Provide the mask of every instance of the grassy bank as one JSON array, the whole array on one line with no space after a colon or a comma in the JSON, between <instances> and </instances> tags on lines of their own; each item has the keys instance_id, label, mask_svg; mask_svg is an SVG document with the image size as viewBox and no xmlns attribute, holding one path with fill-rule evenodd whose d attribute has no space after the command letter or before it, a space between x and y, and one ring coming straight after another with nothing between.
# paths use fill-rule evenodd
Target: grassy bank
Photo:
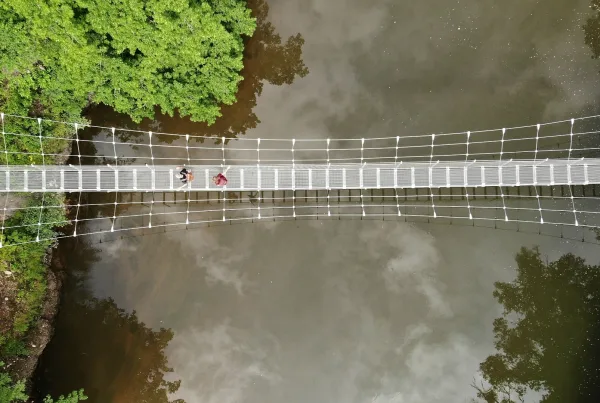
<instances>
[{"instance_id":1,"label":"grassy bank","mask_svg":"<svg viewBox=\"0 0 600 403\"><path fill-rule=\"evenodd\" d=\"M40 209L42 196L38 195L24 196L26 210L20 210L6 220L3 224L5 228L2 241L4 246L0 251L0 271L2 275L0 282L0 287L4 300L0 308L1 325L0 332L0 358L4 361L13 356L27 353L27 349L21 339L26 334L34 320L39 315L46 291L47 254L53 242L51 238L55 236L54 225L49 224L38 226L37 222L48 223L57 223L66 222L65 209L61 207ZM61 206L64 201L64 196L59 194L44 195L44 205ZM12 246L10 245L34 240L39 236L43 241Z\"/></svg>"}]
</instances>

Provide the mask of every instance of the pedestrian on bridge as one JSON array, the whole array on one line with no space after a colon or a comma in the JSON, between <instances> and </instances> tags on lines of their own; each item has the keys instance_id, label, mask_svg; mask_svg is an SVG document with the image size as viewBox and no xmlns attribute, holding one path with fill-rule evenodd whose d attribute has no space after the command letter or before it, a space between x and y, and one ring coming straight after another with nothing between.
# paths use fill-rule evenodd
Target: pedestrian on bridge
<instances>
[{"instance_id":1,"label":"pedestrian on bridge","mask_svg":"<svg viewBox=\"0 0 600 403\"><path fill-rule=\"evenodd\" d=\"M221 187L227 185L228 181L225 175L230 168L230 166L222 173L220 173L213 177L213 181L216 186Z\"/></svg>"},{"instance_id":2,"label":"pedestrian on bridge","mask_svg":"<svg viewBox=\"0 0 600 403\"><path fill-rule=\"evenodd\" d=\"M187 169L185 166L179 166L175 168L180 171L177 175L177 176L181 181L184 185L188 183L188 181L190 182L194 179L192 171Z\"/></svg>"}]
</instances>

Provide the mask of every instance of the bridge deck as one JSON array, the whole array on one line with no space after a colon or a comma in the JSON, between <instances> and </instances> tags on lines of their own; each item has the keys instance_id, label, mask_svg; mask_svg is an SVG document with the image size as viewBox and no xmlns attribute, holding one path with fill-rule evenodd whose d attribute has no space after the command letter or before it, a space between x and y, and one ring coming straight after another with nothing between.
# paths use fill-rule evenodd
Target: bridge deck
<instances>
[{"instance_id":1,"label":"bridge deck","mask_svg":"<svg viewBox=\"0 0 600 403\"><path fill-rule=\"evenodd\" d=\"M600 184L600 159L584 159L570 160L554 159L550 160L488 161L462 161L422 163L417 162L392 164L349 164L309 165L305 164L269 165L232 165L227 172L228 184L224 189L213 184L212 177L223 170L222 166L212 165L187 167L194 173L194 180L183 186L176 176L177 170L174 166L126 165L117 167L104 165L72 166L0 166L0 191L16 192L164 192L180 190L185 191L213 191L290 190L295 191L310 190L367 189L406 188L410 189L429 188L454 188L500 186L514 187L525 186L548 186Z\"/></svg>"}]
</instances>

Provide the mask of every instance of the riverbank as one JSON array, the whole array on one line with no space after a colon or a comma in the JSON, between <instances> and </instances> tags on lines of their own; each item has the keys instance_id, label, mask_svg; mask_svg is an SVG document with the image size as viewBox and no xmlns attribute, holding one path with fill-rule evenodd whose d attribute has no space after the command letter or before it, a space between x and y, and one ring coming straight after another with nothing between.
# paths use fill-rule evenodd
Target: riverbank
<instances>
[{"instance_id":1,"label":"riverbank","mask_svg":"<svg viewBox=\"0 0 600 403\"><path fill-rule=\"evenodd\" d=\"M57 313L60 300L60 295L62 284L62 273L53 272L52 267L57 267L56 263L50 264L54 250L49 249L44 262L46 269L44 298L38 316L31 324L30 329L21 340L22 344L27 350L27 355L19 355L11 357L5 360L5 369L12 379L25 382L28 391L31 387L31 379L42 353L53 335L53 323ZM17 299L18 282L14 279L6 276L0 279L0 290L10 290L12 295L6 294L0 314L3 318L14 319L19 315L27 314L18 310L5 310L10 302Z\"/></svg>"},{"instance_id":2,"label":"riverbank","mask_svg":"<svg viewBox=\"0 0 600 403\"><path fill-rule=\"evenodd\" d=\"M41 355L52 336L54 318L58 309L61 281L60 275L50 270L57 232L55 228L68 224L64 194L50 193L44 195L36 194L3 193L0 197L5 207L3 211L0 256L0 364L0 375L9 376L12 385L0 385L3 389L8 388L12 392L31 389L31 379ZM8 133L35 133L30 126L30 120L13 118L3 115L3 142L11 152L5 154L5 164L23 164L26 157L34 164L39 164L40 144L21 140L25 137ZM48 125L43 132L50 138L44 141L44 151L49 153L41 163L64 165L71 154L74 128Z\"/></svg>"},{"instance_id":3,"label":"riverbank","mask_svg":"<svg viewBox=\"0 0 600 403\"><path fill-rule=\"evenodd\" d=\"M2 240L3 247L0 251L0 360L3 364L0 372L7 374L15 385L13 389L30 389L31 378L41 355L52 335L53 321L57 312L62 281L61 275L51 269L52 258L54 249L57 243L52 239L56 234L52 224L66 222L67 209L63 207L65 198L63 194L48 194L44 196L45 208L40 210L41 202L39 195L6 195L6 206L15 214L2 216L3 227ZM40 242L29 242L39 236Z\"/></svg>"}]
</instances>

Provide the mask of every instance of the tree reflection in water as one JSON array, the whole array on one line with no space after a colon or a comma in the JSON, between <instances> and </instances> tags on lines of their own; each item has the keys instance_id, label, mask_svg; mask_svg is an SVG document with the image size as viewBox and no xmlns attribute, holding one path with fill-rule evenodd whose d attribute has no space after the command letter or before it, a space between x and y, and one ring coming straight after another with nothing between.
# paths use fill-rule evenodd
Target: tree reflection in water
<instances>
[{"instance_id":1,"label":"tree reflection in water","mask_svg":"<svg viewBox=\"0 0 600 403\"><path fill-rule=\"evenodd\" d=\"M503 316L494 321L495 346L498 352L490 356L479 366L486 384L474 384L479 398L488 403L508 403L524 401L528 392L533 391L540 393L544 403L564 402L583 403L600 401L600 293L600 266L590 265L581 258L569 253L552 262L543 259L538 249L522 248L516 257L517 267L517 278L510 283L500 282L495 283L494 297L504 306Z\"/></svg>"},{"instance_id":2,"label":"tree reflection in water","mask_svg":"<svg viewBox=\"0 0 600 403\"><path fill-rule=\"evenodd\" d=\"M600 57L600 0L591 0L590 8L595 12L594 16L589 18L583 28L585 37L584 40L586 45L589 46L592 52L592 58L596 59Z\"/></svg>"},{"instance_id":3,"label":"tree reflection in water","mask_svg":"<svg viewBox=\"0 0 600 403\"><path fill-rule=\"evenodd\" d=\"M517 268L517 278L511 283L499 282L495 284L494 296L504 307L503 315L494 321L495 346L498 352L488 357L480 366L484 382L474 384L479 399L488 403L502 403L523 402L530 391L540 393L542 403L583 403L600 401L600 306L600 266L587 264L584 259L569 253L552 262L543 259L538 249L523 248L516 256ZM583 27L585 44L590 47L594 59L600 58L600 0L592 0L590 6L594 13ZM600 240L600 233L596 230L596 237Z\"/></svg>"},{"instance_id":4,"label":"tree reflection in water","mask_svg":"<svg viewBox=\"0 0 600 403\"><path fill-rule=\"evenodd\" d=\"M93 298L85 286L87 277L92 264L97 261L101 252L90 244L84 244L75 239L66 239L61 246L60 254L56 256L54 265L72 270L64 286L64 295L56 322L55 335L42 356L35 378L36 393L40 396L50 393L59 395L74 389L84 388L91 401L123 403L138 402L169 403L169 394L178 390L181 381L164 379L173 371L168 365L165 350L175 333L170 329L151 329L138 318L135 311L127 312L117 306L114 300ZM181 399L172 402L183 403Z\"/></svg>"}]
</instances>

